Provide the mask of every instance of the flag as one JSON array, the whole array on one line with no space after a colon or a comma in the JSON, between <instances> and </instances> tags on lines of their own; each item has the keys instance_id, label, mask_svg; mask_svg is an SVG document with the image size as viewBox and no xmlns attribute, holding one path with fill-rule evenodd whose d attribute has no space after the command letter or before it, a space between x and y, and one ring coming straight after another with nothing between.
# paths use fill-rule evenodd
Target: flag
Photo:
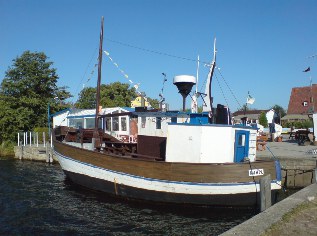
<instances>
[{"instance_id":1,"label":"flag","mask_svg":"<svg viewBox=\"0 0 317 236\"><path fill-rule=\"evenodd\" d=\"M310 71L310 67L309 67L302 72L309 72Z\"/></svg>"},{"instance_id":2,"label":"flag","mask_svg":"<svg viewBox=\"0 0 317 236\"><path fill-rule=\"evenodd\" d=\"M253 104L255 101L255 99L249 95L248 94L247 100L247 104Z\"/></svg>"}]
</instances>

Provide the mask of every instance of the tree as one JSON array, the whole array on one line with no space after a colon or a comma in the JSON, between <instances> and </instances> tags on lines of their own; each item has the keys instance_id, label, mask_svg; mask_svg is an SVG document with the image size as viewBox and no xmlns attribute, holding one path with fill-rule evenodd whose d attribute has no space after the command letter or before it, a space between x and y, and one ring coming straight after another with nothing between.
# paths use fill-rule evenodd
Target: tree
<instances>
[{"instance_id":1,"label":"tree","mask_svg":"<svg viewBox=\"0 0 317 236\"><path fill-rule=\"evenodd\" d=\"M79 94L79 97L76 103L75 102L75 107L81 109L91 109L96 107L96 88L89 87L85 87Z\"/></svg>"},{"instance_id":2,"label":"tree","mask_svg":"<svg viewBox=\"0 0 317 236\"><path fill-rule=\"evenodd\" d=\"M102 84L100 88L100 105L104 107L130 107L131 101L135 99L137 95L134 88L129 88L130 84L126 83L115 82L108 85ZM91 109L95 108L96 104L96 88L88 87L80 91L79 97L75 105L76 108L87 109Z\"/></svg>"},{"instance_id":3,"label":"tree","mask_svg":"<svg viewBox=\"0 0 317 236\"><path fill-rule=\"evenodd\" d=\"M239 108L238 111L248 111L251 109L246 105L248 104L243 104L242 107Z\"/></svg>"},{"instance_id":4,"label":"tree","mask_svg":"<svg viewBox=\"0 0 317 236\"><path fill-rule=\"evenodd\" d=\"M1 84L0 91L0 128L1 132L0 137L0 142L7 140L14 140L17 131L31 131L35 127L42 127L47 126L47 114L48 104L51 104L51 113L55 112L69 105L64 101L71 96L69 92L67 92L66 87L58 87L57 84L58 76L55 68L51 68L54 62L48 62L48 57L42 52L35 52L25 51L21 56L14 59L12 67L9 67ZM54 100L58 97L59 101Z\"/></svg>"},{"instance_id":5,"label":"tree","mask_svg":"<svg viewBox=\"0 0 317 236\"><path fill-rule=\"evenodd\" d=\"M268 122L266 117L266 113L265 112L261 112L260 116L259 117L259 124L263 126L264 127L268 127Z\"/></svg>"},{"instance_id":6,"label":"tree","mask_svg":"<svg viewBox=\"0 0 317 236\"><path fill-rule=\"evenodd\" d=\"M278 105L274 105L274 106L270 108L272 109L277 113L278 117L278 123L280 123L280 118L281 118L286 115L286 113L283 107L282 107Z\"/></svg>"},{"instance_id":7,"label":"tree","mask_svg":"<svg viewBox=\"0 0 317 236\"><path fill-rule=\"evenodd\" d=\"M101 84L101 89L100 93L101 97L100 104L105 107L130 107L131 103L131 101L135 99L137 95L134 87L130 88L130 84L126 83L115 82L108 85L103 84L102 86Z\"/></svg>"},{"instance_id":8,"label":"tree","mask_svg":"<svg viewBox=\"0 0 317 236\"><path fill-rule=\"evenodd\" d=\"M152 107L152 108L157 109L159 109L160 105L158 100L157 99L153 99L149 97L147 97L147 101L149 102Z\"/></svg>"}]
</instances>

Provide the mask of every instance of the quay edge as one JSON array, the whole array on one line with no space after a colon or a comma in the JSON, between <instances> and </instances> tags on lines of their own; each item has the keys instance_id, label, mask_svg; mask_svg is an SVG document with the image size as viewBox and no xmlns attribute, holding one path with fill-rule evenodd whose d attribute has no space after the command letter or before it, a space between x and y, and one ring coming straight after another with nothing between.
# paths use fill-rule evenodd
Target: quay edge
<instances>
[{"instance_id":1,"label":"quay edge","mask_svg":"<svg viewBox=\"0 0 317 236\"><path fill-rule=\"evenodd\" d=\"M53 153L53 148L52 148L48 145L44 146L38 146L40 147L34 146L15 146L14 149L15 156L14 154L15 159L25 160L36 161L46 162L53 163L58 163L58 159L57 158Z\"/></svg>"},{"instance_id":2,"label":"quay edge","mask_svg":"<svg viewBox=\"0 0 317 236\"><path fill-rule=\"evenodd\" d=\"M278 224L283 224L283 216L290 212L297 207L308 202L315 200L317 197L317 184L314 183L283 200L277 203L271 207L248 220L221 234L221 236L242 235L262 235L266 233L273 225ZM304 223L300 220L294 224L301 224ZM317 214L317 212L313 214ZM297 227L297 225L294 226Z\"/></svg>"}]
</instances>

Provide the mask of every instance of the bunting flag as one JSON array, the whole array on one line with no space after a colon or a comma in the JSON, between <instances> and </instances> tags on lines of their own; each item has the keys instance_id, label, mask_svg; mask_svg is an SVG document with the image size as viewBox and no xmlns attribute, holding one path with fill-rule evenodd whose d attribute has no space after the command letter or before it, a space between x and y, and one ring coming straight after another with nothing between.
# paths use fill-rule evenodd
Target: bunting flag
<instances>
[{"instance_id":1,"label":"bunting flag","mask_svg":"<svg viewBox=\"0 0 317 236\"><path fill-rule=\"evenodd\" d=\"M89 77L87 81L88 83L90 81L94 73L95 69L96 67L97 69L98 64L96 64L95 63L94 68L91 72Z\"/></svg>"},{"instance_id":2,"label":"bunting flag","mask_svg":"<svg viewBox=\"0 0 317 236\"><path fill-rule=\"evenodd\" d=\"M113 64L119 71L128 81L132 87L133 86L136 90L136 93L139 95L141 95L141 92L138 90L139 88L140 83L134 83L124 71L125 70L123 70L119 67L118 63L115 62L111 56L110 58L110 53L106 51L104 51L105 54Z\"/></svg>"},{"instance_id":3,"label":"bunting flag","mask_svg":"<svg viewBox=\"0 0 317 236\"><path fill-rule=\"evenodd\" d=\"M302 72L309 72L310 71L310 67L309 67Z\"/></svg>"},{"instance_id":4,"label":"bunting flag","mask_svg":"<svg viewBox=\"0 0 317 236\"><path fill-rule=\"evenodd\" d=\"M247 100L247 104L253 104L255 101L255 99L249 95L248 94Z\"/></svg>"}]
</instances>

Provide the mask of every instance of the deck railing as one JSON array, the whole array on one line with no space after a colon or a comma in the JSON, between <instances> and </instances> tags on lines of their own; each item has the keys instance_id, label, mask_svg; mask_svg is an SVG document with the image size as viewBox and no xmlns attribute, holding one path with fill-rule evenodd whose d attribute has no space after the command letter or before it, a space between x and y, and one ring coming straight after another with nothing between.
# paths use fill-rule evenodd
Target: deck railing
<instances>
[{"instance_id":1,"label":"deck railing","mask_svg":"<svg viewBox=\"0 0 317 236\"><path fill-rule=\"evenodd\" d=\"M47 135L48 136L46 132L40 132L42 133L36 132L18 132L18 142L18 146L34 146L38 147L41 146L46 147L46 145L50 145L51 147L53 146L52 141L52 134L50 138L51 139L47 139Z\"/></svg>"}]
</instances>

